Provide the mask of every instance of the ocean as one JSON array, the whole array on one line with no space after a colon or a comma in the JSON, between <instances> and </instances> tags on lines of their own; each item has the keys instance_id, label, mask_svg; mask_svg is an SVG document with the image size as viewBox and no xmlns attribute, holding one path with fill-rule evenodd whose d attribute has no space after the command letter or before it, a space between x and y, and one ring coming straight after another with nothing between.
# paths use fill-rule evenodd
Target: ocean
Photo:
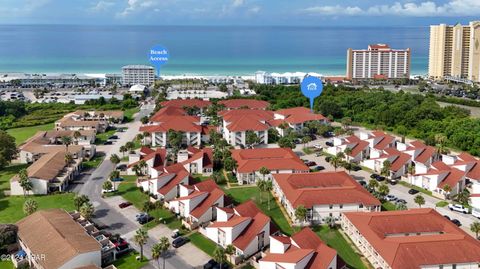
<instances>
[{"instance_id":1,"label":"ocean","mask_svg":"<svg viewBox=\"0 0 480 269\"><path fill-rule=\"evenodd\" d=\"M347 48L362 49L373 43L387 43L393 48L412 48L412 74L426 75L428 66L429 27L337 27L223 26L85 26L63 25L0 25L0 72L65 73L120 73L122 65L135 64L148 64L148 53L150 48L156 45L162 45L169 49L169 63L162 67L161 75L250 75L259 70L271 72L315 72L327 75L345 75L345 69Z\"/></svg>"}]
</instances>

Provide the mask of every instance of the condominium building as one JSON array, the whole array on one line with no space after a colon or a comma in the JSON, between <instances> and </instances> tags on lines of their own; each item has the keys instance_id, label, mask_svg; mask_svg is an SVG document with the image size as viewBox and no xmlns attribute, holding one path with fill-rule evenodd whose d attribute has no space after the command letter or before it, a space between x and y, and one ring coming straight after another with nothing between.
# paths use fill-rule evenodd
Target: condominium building
<instances>
[{"instance_id":1,"label":"condominium building","mask_svg":"<svg viewBox=\"0 0 480 269\"><path fill-rule=\"evenodd\" d=\"M360 50L356 50L349 48L347 52L347 79L353 80L374 79L386 79L409 78L410 74L410 60L411 56L410 49L392 49L388 44L372 44L374 45L369 45L367 49Z\"/></svg>"},{"instance_id":2,"label":"condominium building","mask_svg":"<svg viewBox=\"0 0 480 269\"><path fill-rule=\"evenodd\" d=\"M455 25L449 25L443 24L430 26L430 40L429 63L429 76L434 79L446 79L462 81L463 79L476 82L480 81L480 21L474 21L466 25L457 24Z\"/></svg>"},{"instance_id":3,"label":"condominium building","mask_svg":"<svg viewBox=\"0 0 480 269\"><path fill-rule=\"evenodd\" d=\"M123 85L131 85L140 84L145 86L149 86L154 83L155 79L154 67L145 65L130 65L122 67L122 73Z\"/></svg>"}]
</instances>

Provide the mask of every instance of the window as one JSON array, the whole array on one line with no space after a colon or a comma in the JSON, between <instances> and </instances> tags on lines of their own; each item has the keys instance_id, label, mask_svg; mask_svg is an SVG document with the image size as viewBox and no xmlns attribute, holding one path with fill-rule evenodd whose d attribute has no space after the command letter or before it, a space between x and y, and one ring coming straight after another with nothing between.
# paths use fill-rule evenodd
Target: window
<instances>
[{"instance_id":1,"label":"window","mask_svg":"<svg viewBox=\"0 0 480 269\"><path fill-rule=\"evenodd\" d=\"M339 205L339 208L342 209L343 207L343 205Z\"/></svg>"},{"instance_id":2,"label":"window","mask_svg":"<svg viewBox=\"0 0 480 269\"><path fill-rule=\"evenodd\" d=\"M329 205L329 209L333 209L333 205Z\"/></svg>"}]
</instances>

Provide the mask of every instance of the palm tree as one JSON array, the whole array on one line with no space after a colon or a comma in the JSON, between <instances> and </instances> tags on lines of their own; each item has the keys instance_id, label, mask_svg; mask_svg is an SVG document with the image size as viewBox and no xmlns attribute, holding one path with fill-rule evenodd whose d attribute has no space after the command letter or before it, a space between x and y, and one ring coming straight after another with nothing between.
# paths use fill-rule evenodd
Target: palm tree
<instances>
[{"instance_id":1,"label":"palm tree","mask_svg":"<svg viewBox=\"0 0 480 269\"><path fill-rule=\"evenodd\" d=\"M133 151L135 148L135 144L131 141L130 141L126 143L125 146L128 151L133 152Z\"/></svg>"},{"instance_id":2,"label":"palm tree","mask_svg":"<svg viewBox=\"0 0 480 269\"><path fill-rule=\"evenodd\" d=\"M113 185L111 181L109 180L107 180L103 183L102 188L104 190L111 190L113 187Z\"/></svg>"},{"instance_id":3,"label":"palm tree","mask_svg":"<svg viewBox=\"0 0 480 269\"><path fill-rule=\"evenodd\" d=\"M268 194L273 189L273 185L271 180L267 181L265 183L264 189L267 193ZM267 198L268 210L270 210L270 200L271 200L269 195L267 195Z\"/></svg>"},{"instance_id":4,"label":"palm tree","mask_svg":"<svg viewBox=\"0 0 480 269\"><path fill-rule=\"evenodd\" d=\"M406 210L408 209L406 205L407 204L401 203L397 203L395 207L395 209L400 211L402 210Z\"/></svg>"},{"instance_id":5,"label":"palm tree","mask_svg":"<svg viewBox=\"0 0 480 269\"><path fill-rule=\"evenodd\" d=\"M295 210L295 213L294 213L296 220L300 222L301 223L305 221L306 221L307 215L307 210L303 205L299 205Z\"/></svg>"},{"instance_id":6,"label":"palm tree","mask_svg":"<svg viewBox=\"0 0 480 269\"><path fill-rule=\"evenodd\" d=\"M450 152L446 146L447 138L444 134L440 133L438 134L436 134L434 139L436 144L436 153L439 154L447 154Z\"/></svg>"},{"instance_id":7,"label":"palm tree","mask_svg":"<svg viewBox=\"0 0 480 269\"><path fill-rule=\"evenodd\" d=\"M465 189L460 192L454 195L453 198L455 200L461 204L467 204L469 202L470 196L470 192L466 189Z\"/></svg>"},{"instance_id":8,"label":"palm tree","mask_svg":"<svg viewBox=\"0 0 480 269\"><path fill-rule=\"evenodd\" d=\"M233 244L228 244L230 245L227 245L225 249L225 253L228 255L232 255L235 254L236 250L235 246L231 245Z\"/></svg>"},{"instance_id":9,"label":"palm tree","mask_svg":"<svg viewBox=\"0 0 480 269\"><path fill-rule=\"evenodd\" d=\"M330 228L334 228L336 224L335 221L335 220L332 216L327 216L324 220L325 222Z\"/></svg>"},{"instance_id":10,"label":"palm tree","mask_svg":"<svg viewBox=\"0 0 480 269\"><path fill-rule=\"evenodd\" d=\"M389 160L385 160L383 163L383 166L381 170L381 175L386 176L384 177L388 177L390 176L391 162Z\"/></svg>"},{"instance_id":11,"label":"palm tree","mask_svg":"<svg viewBox=\"0 0 480 269\"><path fill-rule=\"evenodd\" d=\"M117 154L113 154L110 156L110 160L113 164L117 165L121 161L118 155Z\"/></svg>"},{"instance_id":12,"label":"palm tree","mask_svg":"<svg viewBox=\"0 0 480 269\"><path fill-rule=\"evenodd\" d=\"M265 186L266 181L264 180L257 180L256 183L257 186L260 190L260 202L262 205L262 193L264 192Z\"/></svg>"},{"instance_id":13,"label":"palm tree","mask_svg":"<svg viewBox=\"0 0 480 269\"><path fill-rule=\"evenodd\" d=\"M93 204L89 202L85 202L80 208L80 214L84 219L89 220L93 217L95 209L94 208Z\"/></svg>"},{"instance_id":14,"label":"palm tree","mask_svg":"<svg viewBox=\"0 0 480 269\"><path fill-rule=\"evenodd\" d=\"M307 146L305 145L311 141L311 137L309 136L305 136L302 138L303 148L304 148Z\"/></svg>"},{"instance_id":15,"label":"palm tree","mask_svg":"<svg viewBox=\"0 0 480 269\"><path fill-rule=\"evenodd\" d=\"M478 239L480 231L480 222L476 221L474 222L470 225L470 230L474 233L476 234L476 238Z\"/></svg>"},{"instance_id":16,"label":"palm tree","mask_svg":"<svg viewBox=\"0 0 480 269\"><path fill-rule=\"evenodd\" d=\"M381 184L378 188L378 193L383 197L384 197L389 194L389 187L385 184Z\"/></svg>"},{"instance_id":17,"label":"palm tree","mask_svg":"<svg viewBox=\"0 0 480 269\"><path fill-rule=\"evenodd\" d=\"M148 165L145 160L140 160L138 164L139 168L141 169L142 175L146 175L147 173L147 171L146 171L148 167Z\"/></svg>"},{"instance_id":18,"label":"palm tree","mask_svg":"<svg viewBox=\"0 0 480 269\"><path fill-rule=\"evenodd\" d=\"M165 255L169 248L170 248L170 244L168 238L164 236L160 238L159 243L155 244L152 248L152 258L155 260L157 260L158 267L160 267L159 258L162 257L163 259L163 269L165 269Z\"/></svg>"},{"instance_id":19,"label":"palm tree","mask_svg":"<svg viewBox=\"0 0 480 269\"><path fill-rule=\"evenodd\" d=\"M419 194L420 195L415 196L414 201L415 203L419 205L420 209L421 207L421 206L425 204L425 200L423 196Z\"/></svg>"},{"instance_id":20,"label":"palm tree","mask_svg":"<svg viewBox=\"0 0 480 269\"><path fill-rule=\"evenodd\" d=\"M124 145L122 145L119 149L119 150L122 154L124 158L125 154L128 150L126 146Z\"/></svg>"},{"instance_id":21,"label":"palm tree","mask_svg":"<svg viewBox=\"0 0 480 269\"><path fill-rule=\"evenodd\" d=\"M90 201L88 197L89 196L83 195L76 195L73 200L74 204L75 207L77 211L80 211L81 206L84 204L89 202Z\"/></svg>"},{"instance_id":22,"label":"palm tree","mask_svg":"<svg viewBox=\"0 0 480 269\"><path fill-rule=\"evenodd\" d=\"M218 246L217 247L214 251L213 255L213 259L220 265L219 268L222 268L222 264L226 262L226 258L225 251L222 247Z\"/></svg>"},{"instance_id":23,"label":"palm tree","mask_svg":"<svg viewBox=\"0 0 480 269\"><path fill-rule=\"evenodd\" d=\"M442 188L443 192L444 190L444 195L445 199L448 199L448 197L450 193L452 190L451 186L449 184L445 184Z\"/></svg>"},{"instance_id":24,"label":"palm tree","mask_svg":"<svg viewBox=\"0 0 480 269\"><path fill-rule=\"evenodd\" d=\"M70 153L66 153L64 157L65 163L67 166L71 163L73 162L73 157Z\"/></svg>"},{"instance_id":25,"label":"palm tree","mask_svg":"<svg viewBox=\"0 0 480 269\"><path fill-rule=\"evenodd\" d=\"M343 152L345 155L346 156L350 155L352 152L352 148L346 147L344 151Z\"/></svg>"},{"instance_id":26,"label":"palm tree","mask_svg":"<svg viewBox=\"0 0 480 269\"><path fill-rule=\"evenodd\" d=\"M112 180L116 179L120 177L120 172L117 170L115 170L111 172L109 176L110 180Z\"/></svg>"},{"instance_id":27,"label":"palm tree","mask_svg":"<svg viewBox=\"0 0 480 269\"><path fill-rule=\"evenodd\" d=\"M143 259L143 246L147 243L148 237L149 239L148 232L143 228L139 228L136 232L134 236L133 240L140 248L140 261L144 260Z\"/></svg>"},{"instance_id":28,"label":"palm tree","mask_svg":"<svg viewBox=\"0 0 480 269\"><path fill-rule=\"evenodd\" d=\"M375 191L379 184L376 180L372 179L368 182L368 187Z\"/></svg>"},{"instance_id":29,"label":"palm tree","mask_svg":"<svg viewBox=\"0 0 480 269\"><path fill-rule=\"evenodd\" d=\"M25 198L28 193L28 192L33 189L33 185L29 178L28 173L26 169L21 169L23 170L20 170L18 175L19 177L19 183L23 190L24 196Z\"/></svg>"},{"instance_id":30,"label":"palm tree","mask_svg":"<svg viewBox=\"0 0 480 269\"><path fill-rule=\"evenodd\" d=\"M329 162L331 163L335 170L336 172L336 170L340 165L342 160L341 159L338 155L338 154L336 155L331 157Z\"/></svg>"},{"instance_id":31,"label":"palm tree","mask_svg":"<svg viewBox=\"0 0 480 269\"><path fill-rule=\"evenodd\" d=\"M34 213L37 210L38 206L37 202L35 200L31 199L27 199L24 203L23 208L23 210L26 215L30 215Z\"/></svg>"},{"instance_id":32,"label":"palm tree","mask_svg":"<svg viewBox=\"0 0 480 269\"><path fill-rule=\"evenodd\" d=\"M78 144L78 138L81 137L81 133L78 131L74 131L73 136L74 139L76 144Z\"/></svg>"},{"instance_id":33,"label":"palm tree","mask_svg":"<svg viewBox=\"0 0 480 269\"><path fill-rule=\"evenodd\" d=\"M259 171L260 175L261 174L263 178L264 181L265 179L265 175L266 175L270 174L270 170L269 169L265 167L261 167Z\"/></svg>"},{"instance_id":34,"label":"palm tree","mask_svg":"<svg viewBox=\"0 0 480 269\"><path fill-rule=\"evenodd\" d=\"M65 145L66 149L66 152L68 152L68 148L70 144L71 146L72 140L72 138L68 136L62 136L61 139L62 144Z\"/></svg>"}]
</instances>

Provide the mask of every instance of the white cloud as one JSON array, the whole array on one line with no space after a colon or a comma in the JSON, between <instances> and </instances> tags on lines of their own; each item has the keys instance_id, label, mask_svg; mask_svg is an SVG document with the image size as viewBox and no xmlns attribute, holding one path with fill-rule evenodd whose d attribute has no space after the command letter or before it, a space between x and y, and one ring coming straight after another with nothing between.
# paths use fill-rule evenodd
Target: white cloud
<instances>
[{"instance_id":1,"label":"white cloud","mask_svg":"<svg viewBox=\"0 0 480 269\"><path fill-rule=\"evenodd\" d=\"M251 7L248 11L250 13L255 14L260 12L261 11L261 7L259 6L255 6Z\"/></svg>"},{"instance_id":2,"label":"white cloud","mask_svg":"<svg viewBox=\"0 0 480 269\"><path fill-rule=\"evenodd\" d=\"M129 16L130 14L150 8L158 4L157 1L153 0L128 0L127 3L127 7L121 12L117 14L118 16L123 17Z\"/></svg>"},{"instance_id":3,"label":"white cloud","mask_svg":"<svg viewBox=\"0 0 480 269\"><path fill-rule=\"evenodd\" d=\"M245 1L244 3L244 0L233 0L232 7L236 8L241 6L244 5Z\"/></svg>"},{"instance_id":4,"label":"white cloud","mask_svg":"<svg viewBox=\"0 0 480 269\"><path fill-rule=\"evenodd\" d=\"M427 1L418 3L412 2L403 3L397 2L391 5L375 5L364 8L357 6L343 6L339 5L333 6L314 6L302 10L302 12L314 15L365 15L384 16L388 15L399 16L422 17L439 16L447 17L450 16L473 16L480 15L480 0L450 0L449 2L442 4L437 4L432 1Z\"/></svg>"},{"instance_id":5,"label":"white cloud","mask_svg":"<svg viewBox=\"0 0 480 269\"><path fill-rule=\"evenodd\" d=\"M91 7L90 10L92 12L102 12L107 10L115 4L114 2L107 1L101 0L100 1Z\"/></svg>"}]
</instances>

